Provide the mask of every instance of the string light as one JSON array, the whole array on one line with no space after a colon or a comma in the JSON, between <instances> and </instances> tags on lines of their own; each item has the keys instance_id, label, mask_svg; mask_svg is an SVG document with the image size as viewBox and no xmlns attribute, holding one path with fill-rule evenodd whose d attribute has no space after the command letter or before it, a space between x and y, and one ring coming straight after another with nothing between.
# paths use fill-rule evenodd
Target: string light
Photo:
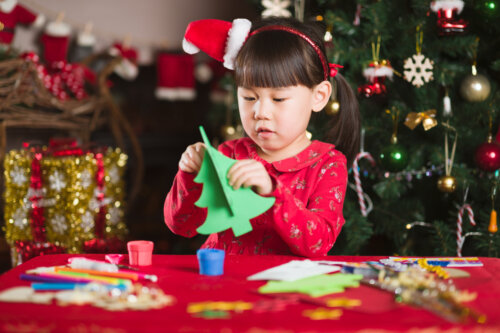
<instances>
[{"instance_id":1,"label":"string light","mask_svg":"<svg viewBox=\"0 0 500 333\"><path fill-rule=\"evenodd\" d=\"M406 224L406 229L409 230L413 228L415 226L419 226L432 228L435 227L431 224L426 222L418 221L414 221L416 222L413 222Z\"/></svg>"}]
</instances>

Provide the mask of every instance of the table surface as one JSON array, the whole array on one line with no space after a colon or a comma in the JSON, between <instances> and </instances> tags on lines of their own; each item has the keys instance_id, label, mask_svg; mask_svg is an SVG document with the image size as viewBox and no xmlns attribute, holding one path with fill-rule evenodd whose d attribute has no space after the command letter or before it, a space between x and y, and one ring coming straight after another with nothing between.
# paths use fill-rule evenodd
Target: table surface
<instances>
[{"instance_id":1,"label":"table surface","mask_svg":"<svg viewBox=\"0 0 500 333\"><path fill-rule=\"evenodd\" d=\"M144 272L159 275L158 285L165 293L174 296L176 300L174 304L160 309L141 311L109 311L87 305L81 306L64 306L23 303L0 303L0 332L126 332L130 331L195 332L335 332L341 331L356 332L413 332L423 330L427 333L434 332L500 332L500 285L496 279L500 274L500 258L480 258L485 267L462 268L470 273L470 277L453 280L458 288L478 293L477 299L469 303L472 308L487 315L487 323L482 325L469 322L462 324L453 324L425 310L394 302L390 294L362 284L359 288L348 288L344 293L328 295L323 298L348 297L362 300L362 306L349 310L344 309L340 319L313 320L303 315L304 310L318 308L317 305L305 303L291 304L281 311L257 313L252 311L231 314L229 319L205 319L195 317L186 311L188 303L211 301L235 301L256 302L270 297L255 292L266 281L246 281L249 275L300 258L291 256L255 256L233 255L226 256L223 276L203 276L198 274L198 263L195 255L153 255L153 265L140 269ZM36 257L0 275L0 291L15 286L29 286L29 282L20 280L19 275L29 269L42 266L64 265L72 255L61 254ZM377 260L384 257L344 256L330 256L321 260L356 261ZM93 259L104 260L104 255L83 255Z\"/></svg>"}]
</instances>

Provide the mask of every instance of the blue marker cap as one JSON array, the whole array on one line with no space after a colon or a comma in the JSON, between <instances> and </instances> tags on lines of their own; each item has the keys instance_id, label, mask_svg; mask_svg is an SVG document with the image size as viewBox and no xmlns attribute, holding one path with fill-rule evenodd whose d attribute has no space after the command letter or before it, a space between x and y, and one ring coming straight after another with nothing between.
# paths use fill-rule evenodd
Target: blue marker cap
<instances>
[{"instance_id":1,"label":"blue marker cap","mask_svg":"<svg viewBox=\"0 0 500 333\"><path fill-rule=\"evenodd\" d=\"M212 249L199 249L197 252L197 256L199 264L199 273L203 275L209 275L213 276L222 275L223 273L224 260L225 254L224 250Z\"/></svg>"}]
</instances>

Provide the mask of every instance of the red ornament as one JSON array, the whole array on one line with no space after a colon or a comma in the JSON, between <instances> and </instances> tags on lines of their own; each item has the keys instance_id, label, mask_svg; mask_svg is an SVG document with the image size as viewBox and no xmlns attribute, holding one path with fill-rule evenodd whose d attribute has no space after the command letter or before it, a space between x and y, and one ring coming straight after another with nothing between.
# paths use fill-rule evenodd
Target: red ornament
<instances>
[{"instance_id":1,"label":"red ornament","mask_svg":"<svg viewBox=\"0 0 500 333\"><path fill-rule=\"evenodd\" d=\"M486 142L479 145L475 153L475 161L477 165L480 169L484 171L491 172L496 170L500 168L500 145L495 142L491 142L490 140Z\"/></svg>"},{"instance_id":2,"label":"red ornament","mask_svg":"<svg viewBox=\"0 0 500 333\"><path fill-rule=\"evenodd\" d=\"M363 71L363 75L369 82L358 87L358 94L367 98L375 96L384 96L387 91L385 84L386 77L392 80L393 70L389 61L387 60L383 60L381 61L372 61Z\"/></svg>"},{"instance_id":3,"label":"red ornament","mask_svg":"<svg viewBox=\"0 0 500 333\"><path fill-rule=\"evenodd\" d=\"M358 87L358 93L363 96L367 98L369 98L376 95L385 95L387 91L386 87L384 83L385 79L385 77L375 77L374 79L373 77L373 82L371 83L364 84Z\"/></svg>"},{"instance_id":4,"label":"red ornament","mask_svg":"<svg viewBox=\"0 0 500 333\"><path fill-rule=\"evenodd\" d=\"M456 19L463 9L464 5L464 1L460 0L451 1L443 0L439 0L431 2L431 9L435 12L437 12L438 19L437 22L437 26L439 35L447 35L458 34L462 33L466 31L468 27L468 22L462 19Z\"/></svg>"}]
</instances>

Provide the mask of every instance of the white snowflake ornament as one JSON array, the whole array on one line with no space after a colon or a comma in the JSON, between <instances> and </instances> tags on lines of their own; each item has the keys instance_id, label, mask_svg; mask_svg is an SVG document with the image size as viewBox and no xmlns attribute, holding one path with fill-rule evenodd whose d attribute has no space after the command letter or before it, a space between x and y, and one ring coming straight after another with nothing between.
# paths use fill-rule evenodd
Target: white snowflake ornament
<instances>
[{"instance_id":1,"label":"white snowflake ornament","mask_svg":"<svg viewBox=\"0 0 500 333\"><path fill-rule=\"evenodd\" d=\"M55 170L49 177L50 184L50 188L56 191L57 192L59 192L66 187L66 183L65 180L64 175L57 170Z\"/></svg>"},{"instance_id":2,"label":"white snowflake ornament","mask_svg":"<svg viewBox=\"0 0 500 333\"><path fill-rule=\"evenodd\" d=\"M24 230L28 225L27 210L23 208L18 208L14 213L12 217L13 223L17 228L22 229Z\"/></svg>"},{"instance_id":3,"label":"white snowflake ornament","mask_svg":"<svg viewBox=\"0 0 500 333\"><path fill-rule=\"evenodd\" d=\"M423 55L423 54L419 53L407 58L404 62L404 79L411 83L418 88L428 82L433 80L433 61Z\"/></svg>"},{"instance_id":4,"label":"white snowflake ornament","mask_svg":"<svg viewBox=\"0 0 500 333\"><path fill-rule=\"evenodd\" d=\"M111 167L108 173L110 180L112 184L117 184L120 179L120 175L118 167L114 166L112 167Z\"/></svg>"},{"instance_id":5,"label":"white snowflake ornament","mask_svg":"<svg viewBox=\"0 0 500 333\"><path fill-rule=\"evenodd\" d=\"M81 220L81 226L84 232L89 232L94 226L94 216L91 211L87 211L82 215Z\"/></svg>"},{"instance_id":6,"label":"white snowflake ornament","mask_svg":"<svg viewBox=\"0 0 500 333\"><path fill-rule=\"evenodd\" d=\"M81 185L83 189L87 189L92 183L92 176L91 174L87 169L80 174L80 179Z\"/></svg>"},{"instance_id":7,"label":"white snowflake ornament","mask_svg":"<svg viewBox=\"0 0 500 333\"><path fill-rule=\"evenodd\" d=\"M22 169L17 166L15 166L13 170L10 171L10 176L12 180L12 182L18 186L21 186L25 184L27 180L27 177Z\"/></svg>"},{"instance_id":8,"label":"white snowflake ornament","mask_svg":"<svg viewBox=\"0 0 500 333\"><path fill-rule=\"evenodd\" d=\"M266 8L265 9L261 14L263 18L272 16L285 17L291 17L291 12L287 9L290 5L291 4L290 0L262 0L261 5Z\"/></svg>"},{"instance_id":9,"label":"white snowflake ornament","mask_svg":"<svg viewBox=\"0 0 500 333\"><path fill-rule=\"evenodd\" d=\"M68 227L67 226L66 218L62 215L61 214L57 214L55 215L54 215L51 221L51 223L53 231L57 233L62 235L66 231Z\"/></svg>"},{"instance_id":10,"label":"white snowflake ornament","mask_svg":"<svg viewBox=\"0 0 500 333\"><path fill-rule=\"evenodd\" d=\"M109 209L109 216L110 214L109 220L112 225L116 225L117 224L121 221L122 217L122 211L120 208L116 207L113 207Z\"/></svg>"},{"instance_id":11,"label":"white snowflake ornament","mask_svg":"<svg viewBox=\"0 0 500 333\"><path fill-rule=\"evenodd\" d=\"M100 204L98 200L94 196L89 202L89 206L88 206L90 210L98 212L97 211L99 210L100 206Z\"/></svg>"}]
</instances>

